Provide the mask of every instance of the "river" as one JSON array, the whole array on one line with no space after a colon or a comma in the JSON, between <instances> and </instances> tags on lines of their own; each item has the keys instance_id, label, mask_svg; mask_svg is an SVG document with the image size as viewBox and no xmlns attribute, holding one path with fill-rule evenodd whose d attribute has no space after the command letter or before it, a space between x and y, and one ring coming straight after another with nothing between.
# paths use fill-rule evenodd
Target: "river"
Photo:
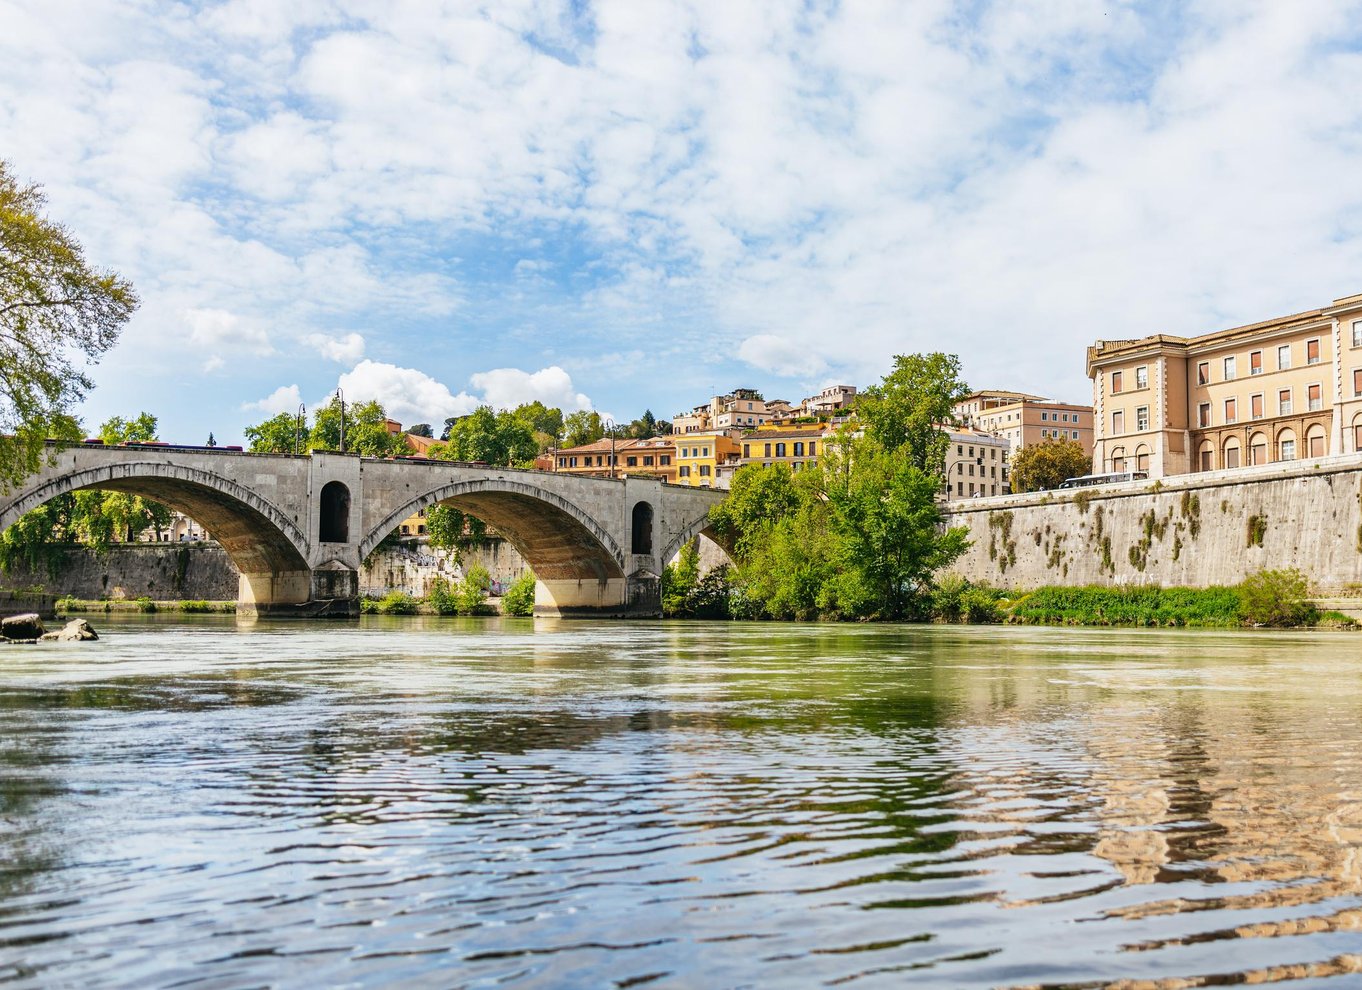
<instances>
[{"instance_id":1,"label":"river","mask_svg":"<svg viewBox=\"0 0 1362 990\"><path fill-rule=\"evenodd\" d=\"M366 618L357 624L247 624L228 617L93 616L100 642L0 649L0 983L28 987L886 987L1181 986L1284 980L1292 986L1362 986L1362 639L1349 634L948 627Z\"/></svg>"}]
</instances>

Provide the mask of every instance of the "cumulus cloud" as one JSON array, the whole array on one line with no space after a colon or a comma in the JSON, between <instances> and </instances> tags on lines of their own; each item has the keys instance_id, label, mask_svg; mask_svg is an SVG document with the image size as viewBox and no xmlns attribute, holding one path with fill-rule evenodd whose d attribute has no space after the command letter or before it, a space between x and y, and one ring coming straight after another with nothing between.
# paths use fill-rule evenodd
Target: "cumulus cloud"
<instances>
[{"instance_id":1,"label":"cumulus cloud","mask_svg":"<svg viewBox=\"0 0 1362 990\"><path fill-rule=\"evenodd\" d=\"M183 318L190 328L190 342L200 349L216 352L224 349L256 356L266 356L274 353L274 348L264 328L252 321L222 309L188 309L183 312Z\"/></svg>"},{"instance_id":2,"label":"cumulus cloud","mask_svg":"<svg viewBox=\"0 0 1362 990\"><path fill-rule=\"evenodd\" d=\"M338 338L319 333L309 334L306 338L306 343L327 359L341 363L354 363L359 361L365 353L366 343L363 335L352 332Z\"/></svg>"},{"instance_id":3,"label":"cumulus cloud","mask_svg":"<svg viewBox=\"0 0 1362 990\"><path fill-rule=\"evenodd\" d=\"M769 334L758 334L745 339L738 348L739 358L756 368L779 376L806 378L822 373L827 367L826 362L806 344Z\"/></svg>"},{"instance_id":4,"label":"cumulus cloud","mask_svg":"<svg viewBox=\"0 0 1362 990\"><path fill-rule=\"evenodd\" d=\"M264 413L268 416L273 416L283 412L295 413L302 403L300 391L296 384L286 386L281 386L268 396L258 401L243 403L241 407L243 411L258 411Z\"/></svg>"},{"instance_id":5,"label":"cumulus cloud","mask_svg":"<svg viewBox=\"0 0 1362 990\"><path fill-rule=\"evenodd\" d=\"M339 384L348 402L376 400L382 404L390 417L408 425L418 422L438 423L449 417L471 413L480 403L478 399L463 392L452 394L448 387L420 370L364 359L353 369L340 376Z\"/></svg>"},{"instance_id":6,"label":"cumulus cloud","mask_svg":"<svg viewBox=\"0 0 1362 990\"><path fill-rule=\"evenodd\" d=\"M592 409L592 403L588 396L575 390L570 375L560 367L552 366L532 373L513 368L503 368L473 374L469 380L473 388L482 393L483 402L498 409L515 407L521 404L539 401L546 406L560 408L567 412Z\"/></svg>"}]
</instances>

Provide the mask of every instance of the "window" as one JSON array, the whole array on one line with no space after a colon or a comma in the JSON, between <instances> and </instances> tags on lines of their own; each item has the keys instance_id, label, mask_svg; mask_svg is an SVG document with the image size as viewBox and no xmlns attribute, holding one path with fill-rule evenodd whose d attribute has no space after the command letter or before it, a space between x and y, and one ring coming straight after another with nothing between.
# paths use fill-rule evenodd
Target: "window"
<instances>
[{"instance_id":1,"label":"window","mask_svg":"<svg viewBox=\"0 0 1362 990\"><path fill-rule=\"evenodd\" d=\"M1306 451L1308 457L1324 457L1325 435L1323 428L1319 426L1315 426L1307 433L1306 442Z\"/></svg>"},{"instance_id":2,"label":"window","mask_svg":"<svg viewBox=\"0 0 1362 990\"><path fill-rule=\"evenodd\" d=\"M1318 383L1307 385L1307 401L1308 411L1318 411L1322 409L1322 386Z\"/></svg>"},{"instance_id":3,"label":"window","mask_svg":"<svg viewBox=\"0 0 1362 990\"><path fill-rule=\"evenodd\" d=\"M1291 365L1290 345L1282 345L1277 348L1277 366L1279 370L1289 369Z\"/></svg>"},{"instance_id":4,"label":"window","mask_svg":"<svg viewBox=\"0 0 1362 990\"><path fill-rule=\"evenodd\" d=\"M796 441L793 445L793 456L799 457L804 455L804 443Z\"/></svg>"},{"instance_id":5,"label":"window","mask_svg":"<svg viewBox=\"0 0 1362 990\"><path fill-rule=\"evenodd\" d=\"M1148 448L1142 444L1137 449L1135 458L1137 471L1147 471L1149 467L1150 454Z\"/></svg>"},{"instance_id":6,"label":"window","mask_svg":"<svg viewBox=\"0 0 1362 990\"><path fill-rule=\"evenodd\" d=\"M711 473L710 465L704 464L699 466L699 475L703 477L708 477Z\"/></svg>"},{"instance_id":7,"label":"window","mask_svg":"<svg viewBox=\"0 0 1362 990\"><path fill-rule=\"evenodd\" d=\"M808 446L808 454L811 458L816 455L816 441L809 441Z\"/></svg>"},{"instance_id":8,"label":"window","mask_svg":"<svg viewBox=\"0 0 1362 990\"><path fill-rule=\"evenodd\" d=\"M1279 460L1284 461L1289 461L1294 460L1296 455L1294 438L1282 439L1279 444Z\"/></svg>"},{"instance_id":9,"label":"window","mask_svg":"<svg viewBox=\"0 0 1362 990\"><path fill-rule=\"evenodd\" d=\"M1149 429L1149 406L1141 406L1136 408L1136 427L1137 431L1145 431Z\"/></svg>"},{"instance_id":10,"label":"window","mask_svg":"<svg viewBox=\"0 0 1362 990\"><path fill-rule=\"evenodd\" d=\"M1231 440L1226 446L1224 452L1224 466L1227 468L1236 468L1240 466L1240 449L1237 440Z\"/></svg>"},{"instance_id":11,"label":"window","mask_svg":"<svg viewBox=\"0 0 1362 990\"><path fill-rule=\"evenodd\" d=\"M1266 451L1266 439L1262 433L1256 434L1250 439L1249 458L1249 463L1251 466L1260 465L1267 463Z\"/></svg>"},{"instance_id":12,"label":"window","mask_svg":"<svg viewBox=\"0 0 1362 990\"><path fill-rule=\"evenodd\" d=\"M681 478L688 478L690 475L690 466L686 465L681 465L678 470L678 476Z\"/></svg>"},{"instance_id":13,"label":"window","mask_svg":"<svg viewBox=\"0 0 1362 990\"><path fill-rule=\"evenodd\" d=\"M1124 410L1117 410L1112 413L1112 431L1113 435L1118 435L1124 432Z\"/></svg>"},{"instance_id":14,"label":"window","mask_svg":"<svg viewBox=\"0 0 1362 990\"><path fill-rule=\"evenodd\" d=\"M1306 341L1306 361L1307 365L1311 365L1320 363L1320 341L1317 337Z\"/></svg>"},{"instance_id":15,"label":"window","mask_svg":"<svg viewBox=\"0 0 1362 990\"><path fill-rule=\"evenodd\" d=\"M963 456L963 445L957 443L957 456Z\"/></svg>"},{"instance_id":16,"label":"window","mask_svg":"<svg viewBox=\"0 0 1362 990\"><path fill-rule=\"evenodd\" d=\"M1250 415L1252 419L1264 418L1264 402L1265 396L1261 393L1251 395L1250 400L1251 404Z\"/></svg>"},{"instance_id":17,"label":"window","mask_svg":"<svg viewBox=\"0 0 1362 990\"><path fill-rule=\"evenodd\" d=\"M659 464L663 466L669 466L671 463L671 455L659 455Z\"/></svg>"},{"instance_id":18,"label":"window","mask_svg":"<svg viewBox=\"0 0 1362 990\"><path fill-rule=\"evenodd\" d=\"M1292 398L1290 389L1283 389L1278 392L1279 415L1289 415L1292 411Z\"/></svg>"},{"instance_id":19,"label":"window","mask_svg":"<svg viewBox=\"0 0 1362 990\"><path fill-rule=\"evenodd\" d=\"M1143 389L1148 387L1148 381L1147 366L1139 366L1135 370L1136 389Z\"/></svg>"},{"instance_id":20,"label":"window","mask_svg":"<svg viewBox=\"0 0 1362 990\"><path fill-rule=\"evenodd\" d=\"M1122 392L1122 384L1123 374L1120 370L1111 373L1111 390L1113 394ZM1357 337L1358 333L1358 327L1362 325L1362 320L1354 326L1354 336ZM1358 344L1355 340L1355 346L1362 346L1362 344Z\"/></svg>"},{"instance_id":21,"label":"window","mask_svg":"<svg viewBox=\"0 0 1362 990\"><path fill-rule=\"evenodd\" d=\"M1234 380L1237 376L1235 356L1228 356L1223 359L1224 380L1229 381Z\"/></svg>"},{"instance_id":22,"label":"window","mask_svg":"<svg viewBox=\"0 0 1362 990\"><path fill-rule=\"evenodd\" d=\"M964 496L963 482L957 482L957 496Z\"/></svg>"},{"instance_id":23,"label":"window","mask_svg":"<svg viewBox=\"0 0 1362 990\"><path fill-rule=\"evenodd\" d=\"M701 452L700 456L707 457L709 456L709 449L707 446L701 448Z\"/></svg>"},{"instance_id":24,"label":"window","mask_svg":"<svg viewBox=\"0 0 1362 990\"><path fill-rule=\"evenodd\" d=\"M1362 320L1352 322L1352 347L1362 347Z\"/></svg>"},{"instance_id":25,"label":"window","mask_svg":"<svg viewBox=\"0 0 1362 990\"><path fill-rule=\"evenodd\" d=\"M1224 401L1224 424L1233 424L1237 422L1237 398L1229 398Z\"/></svg>"},{"instance_id":26,"label":"window","mask_svg":"<svg viewBox=\"0 0 1362 990\"><path fill-rule=\"evenodd\" d=\"M1126 462L1123 447L1115 447L1112 453L1112 464L1111 468L1114 473L1120 473L1124 472Z\"/></svg>"},{"instance_id":27,"label":"window","mask_svg":"<svg viewBox=\"0 0 1362 990\"><path fill-rule=\"evenodd\" d=\"M1355 396L1362 396L1362 368L1353 370L1353 390Z\"/></svg>"},{"instance_id":28,"label":"window","mask_svg":"<svg viewBox=\"0 0 1362 990\"><path fill-rule=\"evenodd\" d=\"M770 458L772 453L772 446L769 442L764 444L764 458Z\"/></svg>"},{"instance_id":29,"label":"window","mask_svg":"<svg viewBox=\"0 0 1362 990\"><path fill-rule=\"evenodd\" d=\"M1041 421L1048 421L1048 412L1042 411L1040 415Z\"/></svg>"},{"instance_id":30,"label":"window","mask_svg":"<svg viewBox=\"0 0 1362 990\"><path fill-rule=\"evenodd\" d=\"M1256 375L1262 374L1262 350L1250 352L1250 375Z\"/></svg>"},{"instance_id":31,"label":"window","mask_svg":"<svg viewBox=\"0 0 1362 990\"><path fill-rule=\"evenodd\" d=\"M653 455L643 455L643 466L653 466L654 462L654 458Z\"/></svg>"},{"instance_id":32,"label":"window","mask_svg":"<svg viewBox=\"0 0 1362 990\"><path fill-rule=\"evenodd\" d=\"M1198 423L1200 427L1205 428L1211 425L1211 403L1201 403L1198 407Z\"/></svg>"},{"instance_id":33,"label":"window","mask_svg":"<svg viewBox=\"0 0 1362 990\"><path fill-rule=\"evenodd\" d=\"M744 442L742 449L742 455L745 460L751 457L750 448L750 444Z\"/></svg>"},{"instance_id":34,"label":"window","mask_svg":"<svg viewBox=\"0 0 1362 990\"><path fill-rule=\"evenodd\" d=\"M628 456L626 459L626 466L638 466L638 460L636 456Z\"/></svg>"},{"instance_id":35,"label":"window","mask_svg":"<svg viewBox=\"0 0 1362 990\"><path fill-rule=\"evenodd\" d=\"M1075 430L1076 431L1072 431L1071 438L1075 440L1079 440L1079 432Z\"/></svg>"},{"instance_id":36,"label":"window","mask_svg":"<svg viewBox=\"0 0 1362 990\"><path fill-rule=\"evenodd\" d=\"M956 473L959 475L963 475L964 471L964 461L957 461L957 469Z\"/></svg>"},{"instance_id":37,"label":"window","mask_svg":"<svg viewBox=\"0 0 1362 990\"><path fill-rule=\"evenodd\" d=\"M1213 451L1209 446L1205 446L1199 453L1199 468L1202 472L1213 470Z\"/></svg>"},{"instance_id":38,"label":"window","mask_svg":"<svg viewBox=\"0 0 1362 990\"><path fill-rule=\"evenodd\" d=\"M784 458L786 455L786 444L783 442L778 442L775 446L775 456L778 458Z\"/></svg>"},{"instance_id":39,"label":"window","mask_svg":"<svg viewBox=\"0 0 1362 990\"><path fill-rule=\"evenodd\" d=\"M1200 362L1197 366L1197 385L1205 385L1209 383L1209 362Z\"/></svg>"}]
</instances>

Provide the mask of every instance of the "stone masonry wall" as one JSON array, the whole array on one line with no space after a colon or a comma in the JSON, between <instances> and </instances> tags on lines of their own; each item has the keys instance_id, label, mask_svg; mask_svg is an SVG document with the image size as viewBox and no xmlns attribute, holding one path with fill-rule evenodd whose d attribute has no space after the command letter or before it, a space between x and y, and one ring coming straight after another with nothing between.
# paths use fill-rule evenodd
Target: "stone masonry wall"
<instances>
[{"instance_id":1,"label":"stone masonry wall","mask_svg":"<svg viewBox=\"0 0 1362 990\"><path fill-rule=\"evenodd\" d=\"M1093 489L980 499L949 505L947 523L969 527L973 547L948 570L1001 587L1023 589L1052 584L1203 586L1233 584L1263 568L1298 567L1321 593L1344 592L1362 586L1362 458L1352 455L1181 476Z\"/></svg>"},{"instance_id":2,"label":"stone masonry wall","mask_svg":"<svg viewBox=\"0 0 1362 990\"><path fill-rule=\"evenodd\" d=\"M451 581L462 579L465 570L481 564L495 580L507 584L528 567L511 544L501 539L493 539L461 553L461 563L456 563L452 552L431 549L425 545L379 550L360 571L359 586L361 594L379 597L395 589L420 597L428 595L431 583L439 576Z\"/></svg>"},{"instance_id":3,"label":"stone masonry wall","mask_svg":"<svg viewBox=\"0 0 1362 990\"><path fill-rule=\"evenodd\" d=\"M149 597L158 600L236 600L238 593L238 573L223 549L215 543L150 543L115 546L102 557L82 547L65 550L57 576L21 569L2 575L3 586L12 589L41 588L57 596L68 595L85 599Z\"/></svg>"}]
</instances>

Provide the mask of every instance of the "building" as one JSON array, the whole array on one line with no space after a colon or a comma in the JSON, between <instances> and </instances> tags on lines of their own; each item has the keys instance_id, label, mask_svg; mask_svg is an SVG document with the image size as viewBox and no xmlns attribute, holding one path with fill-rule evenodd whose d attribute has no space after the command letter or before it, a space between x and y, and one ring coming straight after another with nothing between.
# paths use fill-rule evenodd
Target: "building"
<instances>
[{"instance_id":1,"label":"building","mask_svg":"<svg viewBox=\"0 0 1362 990\"><path fill-rule=\"evenodd\" d=\"M1009 467L1010 440L993 433L979 431L969 427L946 427L950 442L945 462L945 483L943 491L946 500L1007 494L1010 490Z\"/></svg>"},{"instance_id":2,"label":"building","mask_svg":"<svg viewBox=\"0 0 1362 990\"><path fill-rule=\"evenodd\" d=\"M1094 472L1101 473L1131 470L1148 471L1151 477L1362 452L1362 298L1361 294L1334 300L1329 306L1190 338L1159 334L1133 340L1100 340L1087 349L1087 372L1094 385Z\"/></svg>"},{"instance_id":3,"label":"building","mask_svg":"<svg viewBox=\"0 0 1362 990\"><path fill-rule=\"evenodd\" d=\"M740 450L740 442L734 437L725 433L688 434L674 438L676 449L677 483L694 487L728 487L719 483L719 466L726 463L730 456L736 457Z\"/></svg>"},{"instance_id":4,"label":"building","mask_svg":"<svg viewBox=\"0 0 1362 990\"><path fill-rule=\"evenodd\" d=\"M713 396L708 404L696 407L687 413L677 413L672 420L672 434L681 434L739 429L753 429L766 423L770 418L766 403L759 391L746 388L739 388L726 395Z\"/></svg>"},{"instance_id":5,"label":"building","mask_svg":"<svg viewBox=\"0 0 1362 990\"><path fill-rule=\"evenodd\" d=\"M961 424L979 431L994 433L1008 440L1013 452L1027 445L1057 438L1078 441L1087 455L1092 456L1094 438L1093 427L1093 410L1090 406L1058 402L1025 393L1000 390L974 392L955 405L955 414Z\"/></svg>"},{"instance_id":6,"label":"building","mask_svg":"<svg viewBox=\"0 0 1362 990\"><path fill-rule=\"evenodd\" d=\"M668 482L676 481L676 446L673 437L643 439L606 437L588 444L559 450L554 453L553 471L596 476L619 477L627 474L659 477Z\"/></svg>"},{"instance_id":7,"label":"building","mask_svg":"<svg viewBox=\"0 0 1362 990\"><path fill-rule=\"evenodd\" d=\"M815 417L826 417L849 408L857 394L857 388L849 385L835 385L824 388L816 395L804 399L802 405L804 415Z\"/></svg>"},{"instance_id":8,"label":"building","mask_svg":"<svg viewBox=\"0 0 1362 990\"><path fill-rule=\"evenodd\" d=\"M744 433L741 438L740 465L755 464L768 465L780 463L788 464L794 472L814 467L823 453L826 444L836 431L833 427L823 424L816 425L768 427Z\"/></svg>"}]
</instances>

